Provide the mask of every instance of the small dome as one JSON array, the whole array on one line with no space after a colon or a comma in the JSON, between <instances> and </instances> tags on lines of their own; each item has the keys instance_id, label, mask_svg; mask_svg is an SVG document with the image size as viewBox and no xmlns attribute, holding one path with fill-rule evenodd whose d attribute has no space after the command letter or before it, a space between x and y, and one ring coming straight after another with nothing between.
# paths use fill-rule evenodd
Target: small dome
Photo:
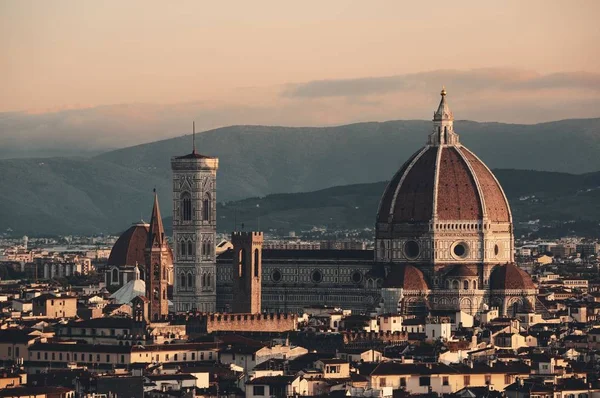
<instances>
[{"instance_id":1,"label":"small dome","mask_svg":"<svg viewBox=\"0 0 600 398\"><path fill-rule=\"evenodd\" d=\"M463 264L459 264L461 265L456 265L451 271L446 274L446 277L477 277L478 275L477 271L471 267Z\"/></svg>"},{"instance_id":2,"label":"small dome","mask_svg":"<svg viewBox=\"0 0 600 398\"><path fill-rule=\"evenodd\" d=\"M512 263L496 266L490 276L490 289L495 290L500 290L519 289L524 290L535 289L535 286L529 274Z\"/></svg>"},{"instance_id":3,"label":"small dome","mask_svg":"<svg viewBox=\"0 0 600 398\"><path fill-rule=\"evenodd\" d=\"M115 243L111 251L107 264L113 266L121 267L127 265L134 265L138 264L141 266L146 266L145 254L145 250L147 243L150 225L142 222L133 225L122 234ZM169 263L173 262L172 250L169 247Z\"/></svg>"},{"instance_id":4,"label":"small dome","mask_svg":"<svg viewBox=\"0 0 600 398\"><path fill-rule=\"evenodd\" d=\"M383 288L402 288L406 290L430 290L424 278L423 273L417 268L411 265L405 264L394 265L384 281Z\"/></svg>"}]
</instances>

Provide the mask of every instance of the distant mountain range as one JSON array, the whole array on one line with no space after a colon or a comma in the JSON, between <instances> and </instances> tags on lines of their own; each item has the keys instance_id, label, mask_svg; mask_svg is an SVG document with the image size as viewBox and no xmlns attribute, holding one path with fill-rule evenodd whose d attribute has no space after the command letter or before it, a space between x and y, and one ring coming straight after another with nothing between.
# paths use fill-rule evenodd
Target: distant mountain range
<instances>
[{"instance_id":1,"label":"distant mountain range","mask_svg":"<svg viewBox=\"0 0 600 398\"><path fill-rule=\"evenodd\" d=\"M281 228L300 229L306 223L325 224L327 219L340 225L361 223L372 226L377 202L383 190L383 184L354 185L316 192L329 187L388 180L414 151L424 144L432 126L430 121L392 121L381 123L364 123L324 128L297 128L254 126L233 126L197 134L197 148L201 153L219 157L218 200L228 202L250 197L260 197L279 192L312 192L288 197L277 205L284 214ZM116 233L125 229L132 222L150 216L153 187L158 189L163 215L169 215L172 207L170 157L191 152L191 135L180 137L108 152L92 157L68 158L0 159L0 231L11 229L16 234ZM515 221L536 218L550 208L559 219L578 219L597 220L595 194L597 174L572 175L600 170L600 119L576 119L532 125L522 125L457 121L455 127L463 143L480 156L490 167L555 171L563 173L541 173L515 170L503 177L504 171L498 171L500 181L505 187L515 210ZM323 202L310 203L310 215L301 206L296 208L298 225L292 216L292 205L311 196ZM331 204L330 199L337 198L365 211L363 217ZM226 203L219 217L219 227L228 231L234 226L227 213L232 204ZM530 195L545 199L543 207L538 202L518 199ZM357 190L355 194L339 198L339 190ZM243 221L243 201L236 203ZM264 200L281 200L285 196L275 195ZM271 216L277 218L275 213L260 222L265 226Z\"/></svg>"}]
</instances>

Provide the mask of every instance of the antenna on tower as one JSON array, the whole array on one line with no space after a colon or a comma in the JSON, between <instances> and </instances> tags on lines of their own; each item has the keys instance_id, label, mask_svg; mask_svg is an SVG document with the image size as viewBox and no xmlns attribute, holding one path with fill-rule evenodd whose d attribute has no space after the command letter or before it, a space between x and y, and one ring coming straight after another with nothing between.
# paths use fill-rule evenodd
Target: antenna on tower
<instances>
[{"instance_id":1,"label":"antenna on tower","mask_svg":"<svg viewBox=\"0 0 600 398\"><path fill-rule=\"evenodd\" d=\"M193 151L194 155L196 153L195 136L195 121L193 121Z\"/></svg>"}]
</instances>

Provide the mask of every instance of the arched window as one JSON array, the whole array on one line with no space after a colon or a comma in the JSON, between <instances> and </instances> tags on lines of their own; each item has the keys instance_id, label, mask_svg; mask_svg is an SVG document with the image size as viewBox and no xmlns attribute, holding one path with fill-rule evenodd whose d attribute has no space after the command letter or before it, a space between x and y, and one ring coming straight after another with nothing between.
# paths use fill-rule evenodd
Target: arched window
<instances>
[{"instance_id":1,"label":"arched window","mask_svg":"<svg viewBox=\"0 0 600 398\"><path fill-rule=\"evenodd\" d=\"M466 279L463 283L463 286L464 290L468 290L469 288L469 283Z\"/></svg>"},{"instance_id":2,"label":"arched window","mask_svg":"<svg viewBox=\"0 0 600 398\"><path fill-rule=\"evenodd\" d=\"M180 251L182 256L186 256L186 242L184 241L182 241L180 245L181 246L181 250Z\"/></svg>"},{"instance_id":3,"label":"arched window","mask_svg":"<svg viewBox=\"0 0 600 398\"><path fill-rule=\"evenodd\" d=\"M185 274L182 273L180 277L180 289L182 290L186 289L186 279Z\"/></svg>"},{"instance_id":4,"label":"arched window","mask_svg":"<svg viewBox=\"0 0 600 398\"><path fill-rule=\"evenodd\" d=\"M445 287L448 289L450 289L450 282L451 281L447 280L445 282Z\"/></svg>"},{"instance_id":5,"label":"arched window","mask_svg":"<svg viewBox=\"0 0 600 398\"><path fill-rule=\"evenodd\" d=\"M254 251L254 277L259 277L260 258L259 251L260 250L256 249Z\"/></svg>"},{"instance_id":6,"label":"arched window","mask_svg":"<svg viewBox=\"0 0 600 398\"><path fill-rule=\"evenodd\" d=\"M473 281L473 289L477 289L477 281Z\"/></svg>"},{"instance_id":7,"label":"arched window","mask_svg":"<svg viewBox=\"0 0 600 398\"><path fill-rule=\"evenodd\" d=\"M119 272L117 268L114 268L112 271L112 282L113 284L116 283L118 284L119 282Z\"/></svg>"},{"instance_id":8,"label":"arched window","mask_svg":"<svg viewBox=\"0 0 600 398\"><path fill-rule=\"evenodd\" d=\"M202 278L201 286L204 287L206 286L206 274L203 273Z\"/></svg>"},{"instance_id":9,"label":"arched window","mask_svg":"<svg viewBox=\"0 0 600 398\"><path fill-rule=\"evenodd\" d=\"M189 241L188 244L188 255L194 255L193 245L191 241Z\"/></svg>"},{"instance_id":10,"label":"arched window","mask_svg":"<svg viewBox=\"0 0 600 398\"><path fill-rule=\"evenodd\" d=\"M459 289L459 282L456 280L455 279L452 283L453 290L454 289Z\"/></svg>"},{"instance_id":11,"label":"arched window","mask_svg":"<svg viewBox=\"0 0 600 398\"><path fill-rule=\"evenodd\" d=\"M207 287L211 288L211 275L209 274L207 274Z\"/></svg>"},{"instance_id":12,"label":"arched window","mask_svg":"<svg viewBox=\"0 0 600 398\"><path fill-rule=\"evenodd\" d=\"M184 221L191 221L192 219L192 209L191 196L188 192L184 192L181 196L180 218Z\"/></svg>"},{"instance_id":13,"label":"arched window","mask_svg":"<svg viewBox=\"0 0 600 398\"><path fill-rule=\"evenodd\" d=\"M192 273L190 271L188 274L188 285L191 289L194 285L194 282Z\"/></svg>"},{"instance_id":14,"label":"arched window","mask_svg":"<svg viewBox=\"0 0 600 398\"><path fill-rule=\"evenodd\" d=\"M246 262L247 264L246 257L246 253L245 249L241 249L239 252L238 257L238 262L239 260L238 267L238 273L240 278L244 278L246 274Z\"/></svg>"},{"instance_id":15,"label":"arched window","mask_svg":"<svg viewBox=\"0 0 600 398\"><path fill-rule=\"evenodd\" d=\"M210 196L207 192L204 197L203 202L203 220L208 221L210 221L211 209L210 202L211 204Z\"/></svg>"}]
</instances>

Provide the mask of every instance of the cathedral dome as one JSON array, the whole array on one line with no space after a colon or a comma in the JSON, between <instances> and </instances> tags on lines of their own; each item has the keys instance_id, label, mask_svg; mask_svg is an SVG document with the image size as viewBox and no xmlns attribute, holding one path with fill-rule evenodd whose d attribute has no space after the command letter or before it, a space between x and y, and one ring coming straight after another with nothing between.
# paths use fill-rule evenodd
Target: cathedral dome
<instances>
[{"instance_id":1,"label":"cathedral dome","mask_svg":"<svg viewBox=\"0 0 600 398\"><path fill-rule=\"evenodd\" d=\"M145 254L145 250L147 243L150 225L144 222L140 222L133 225L122 234L115 243L109 256L108 265L121 267L127 265L146 265ZM169 263L172 263L172 252L169 247Z\"/></svg>"},{"instance_id":2,"label":"cathedral dome","mask_svg":"<svg viewBox=\"0 0 600 398\"><path fill-rule=\"evenodd\" d=\"M382 196L377 217L377 223L384 224L428 223L433 220L454 222L486 220L493 222L511 223L511 214L507 199L500 185L488 167L472 152L460 144L458 135L453 131L453 116L446 101L446 93L444 89L438 110L434 114L434 130L429 137L427 145L413 154L393 177Z\"/></svg>"},{"instance_id":3,"label":"cathedral dome","mask_svg":"<svg viewBox=\"0 0 600 398\"><path fill-rule=\"evenodd\" d=\"M109 256L108 265L119 266L141 264L145 264L145 249L148 237L149 224L140 222L133 225L124 232L123 232L114 245Z\"/></svg>"},{"instance_id":4,"label":"cathedral dome","mask_svg":"<svg viewBox=\"0 0 600 398\"><path fill-rule=\"evenodd\" d=\"M429 289L422 272L417 268L408 264L401 264L403 265L393 266L390 272L385 279L383 284L383 288L402 288L406 290L419 290L424 291Z\"/></svg>"},{"instance_id":5,"label":"cathedral dome","mask_svg":"<svg viewBox=\"0 0 600 398\"><path fill-rule=\"evenodd\" d=\"M509 263L495 267L490 276L490 289L495 290L504 290L513 289L526 290L535 289L535 286L529 274L518 267L513 263Z\"/></svg>"}]
</instances>

